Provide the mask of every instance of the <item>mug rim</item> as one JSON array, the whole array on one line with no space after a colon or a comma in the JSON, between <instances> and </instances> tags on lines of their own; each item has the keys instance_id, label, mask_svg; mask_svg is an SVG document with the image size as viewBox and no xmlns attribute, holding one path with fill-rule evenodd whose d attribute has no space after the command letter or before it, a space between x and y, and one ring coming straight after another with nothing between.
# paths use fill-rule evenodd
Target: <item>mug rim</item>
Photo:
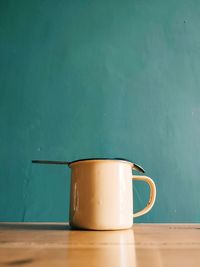
<instances>
[{"instance_id":1,"label":"mug rim","mask_svg":"<svg viewBox=\"0 0 200 267\"><path fill-rule=\"evenodd\" d=\"M133 164L130 160L123 158L83 158L85 159L80 159L69 162L69 166L72 164L84 161L97 161L95 160L99 161L98 160L100 161L105 160L120 161L125 161L125 162Z\"/></svg>"},{"instance_id":2,"label":"mug rim","mask_svg":"<svg viewBox=\"0 0 200 267\"><path fill-rule=\"evenodd\" d=\"M145 173L145 170L140 166L127 159L123 158L87 158L83 159L75 160L73 161L68 163L68 166L71 167L71 165L76 164L80 163L78 162L90 161L88 162L93 161L107 161L105 160L110 161L108 160L113 161L120 161L127 164L131 164L134 169L140 172Z\"/></svg>"}]
</instances>

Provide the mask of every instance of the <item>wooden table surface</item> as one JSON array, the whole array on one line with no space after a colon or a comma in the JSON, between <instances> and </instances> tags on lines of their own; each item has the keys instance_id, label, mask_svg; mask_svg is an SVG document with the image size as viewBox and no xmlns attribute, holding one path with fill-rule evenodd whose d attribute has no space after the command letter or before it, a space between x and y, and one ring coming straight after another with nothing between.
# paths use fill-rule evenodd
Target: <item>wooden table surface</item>
<instances>
[{"instance_id":1,"label":"wooden table surface","mask_svg":"<svg viewBox=\"0 0 200 267\"><path fill-rule=\"evenodd\" d=\"M0 266L49 266L82 267L86 266L107 267L134 267L138 266L141 267L182 266L193 267L200 266L200 224L135 224L132 229L120 231L88 231L70 230L67 224L47 224L19 223L15 224L11 223L0 223Z\"/></svg>"}]
</instances>

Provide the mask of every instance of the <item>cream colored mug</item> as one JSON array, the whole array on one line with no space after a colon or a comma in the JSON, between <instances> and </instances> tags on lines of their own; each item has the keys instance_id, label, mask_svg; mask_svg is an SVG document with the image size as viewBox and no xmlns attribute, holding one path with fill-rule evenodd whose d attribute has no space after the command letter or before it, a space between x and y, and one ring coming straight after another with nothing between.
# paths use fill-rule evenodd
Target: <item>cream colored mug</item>
<instances>
[{"instance_id":1,"label":"cream colored mug","mask_svg":"<svg viewBox=\"0 0 200 267\"><path fill-rule=\"evenodd\" d=\"M71 169L71 180L70 203L70 224L72 227L85 229L98 230L109 230L126 229L131 228L134 220L132 219L143 215L150 211L154 204L156 197L156 186L152 179L146 176L138 176L132 174L133 170L144 172L142 168L135 164L125 159L106 159L98 158L96 159L84 159L71 162L36 161L32 161L36 163L41 163L68 164ZM133 214L133 199L132 180L144 181L150 186L150 193L149 200L146 207L140 211Z\"/></svg>"},{"instance_id":2,"label":"cream colored mug","mask_svg":"<svg viewBox=\"0 0 200 267\"><path fill-rule=\"evenodd\" d=\"M69 166L72 170L71 177L70 217L70 225L79 228L99 230L110 230L131 228L133 222L133 218L138 217L150 211L155 201L156 195L156 188L152 179L146 176L133 176L132 173L133 168L138 170L138 166L129 161L116 159L91 159L87 160L81 160L70 163ZM132 180L146 181L150 187L150 197L146 207L142 210L134 214L133 214L133 199Z\"/></svg>"}]
</instances>

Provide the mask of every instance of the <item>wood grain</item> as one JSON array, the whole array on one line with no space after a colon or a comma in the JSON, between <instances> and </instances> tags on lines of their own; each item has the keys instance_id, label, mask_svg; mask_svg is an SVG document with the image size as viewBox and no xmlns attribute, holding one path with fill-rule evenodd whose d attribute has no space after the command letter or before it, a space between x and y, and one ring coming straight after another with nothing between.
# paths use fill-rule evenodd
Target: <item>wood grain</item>
<instances>
[{"instance_id":1,"label":"wood grain","mask_svg":"<svg viewBox=\"0 0 200 267\"><path fill-rule=\"evenodd\" d=\"M192 267L200 266L200 224L135 224L132 229L120 231L90 231L70 230L69 225L59 223L55 224L11 223L0 223L0 266L70 266L74 267L85 266L89 267L92 266L126 267L167 266L188 266Z\"/></svg>"}]
</instances>

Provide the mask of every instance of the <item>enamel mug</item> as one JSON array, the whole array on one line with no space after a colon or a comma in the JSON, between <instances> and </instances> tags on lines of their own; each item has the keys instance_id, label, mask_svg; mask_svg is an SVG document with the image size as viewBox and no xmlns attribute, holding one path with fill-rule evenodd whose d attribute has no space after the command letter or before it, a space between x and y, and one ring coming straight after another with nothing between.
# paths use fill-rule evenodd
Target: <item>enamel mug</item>
<instances>
[{"instance_id":1,"label":"enamel mug","mask_svg":"<svg viewBox=\"0 0 200 267\"><path fill-rule=\"evenodd\" d=\"M146 176L138 176L132 174L133 170L144 172L142 168L135 164L125 159L107 159L98 158L94 159L84 159L71 162L66 162L71 169L71 180L70 203L70 226L83 229L100 230L108 230L127 229L133 226L133 218L135 218L143 215L150 211L154 204L156 197L156 186L152 179ZM133 196L132 181L134 180L146 182L150 188L149 200L145 208L138 212L133 213ZM42 161L32 161L39 163L49 163L60 164L56 162Z\"/></svg>"}]
</instances>

